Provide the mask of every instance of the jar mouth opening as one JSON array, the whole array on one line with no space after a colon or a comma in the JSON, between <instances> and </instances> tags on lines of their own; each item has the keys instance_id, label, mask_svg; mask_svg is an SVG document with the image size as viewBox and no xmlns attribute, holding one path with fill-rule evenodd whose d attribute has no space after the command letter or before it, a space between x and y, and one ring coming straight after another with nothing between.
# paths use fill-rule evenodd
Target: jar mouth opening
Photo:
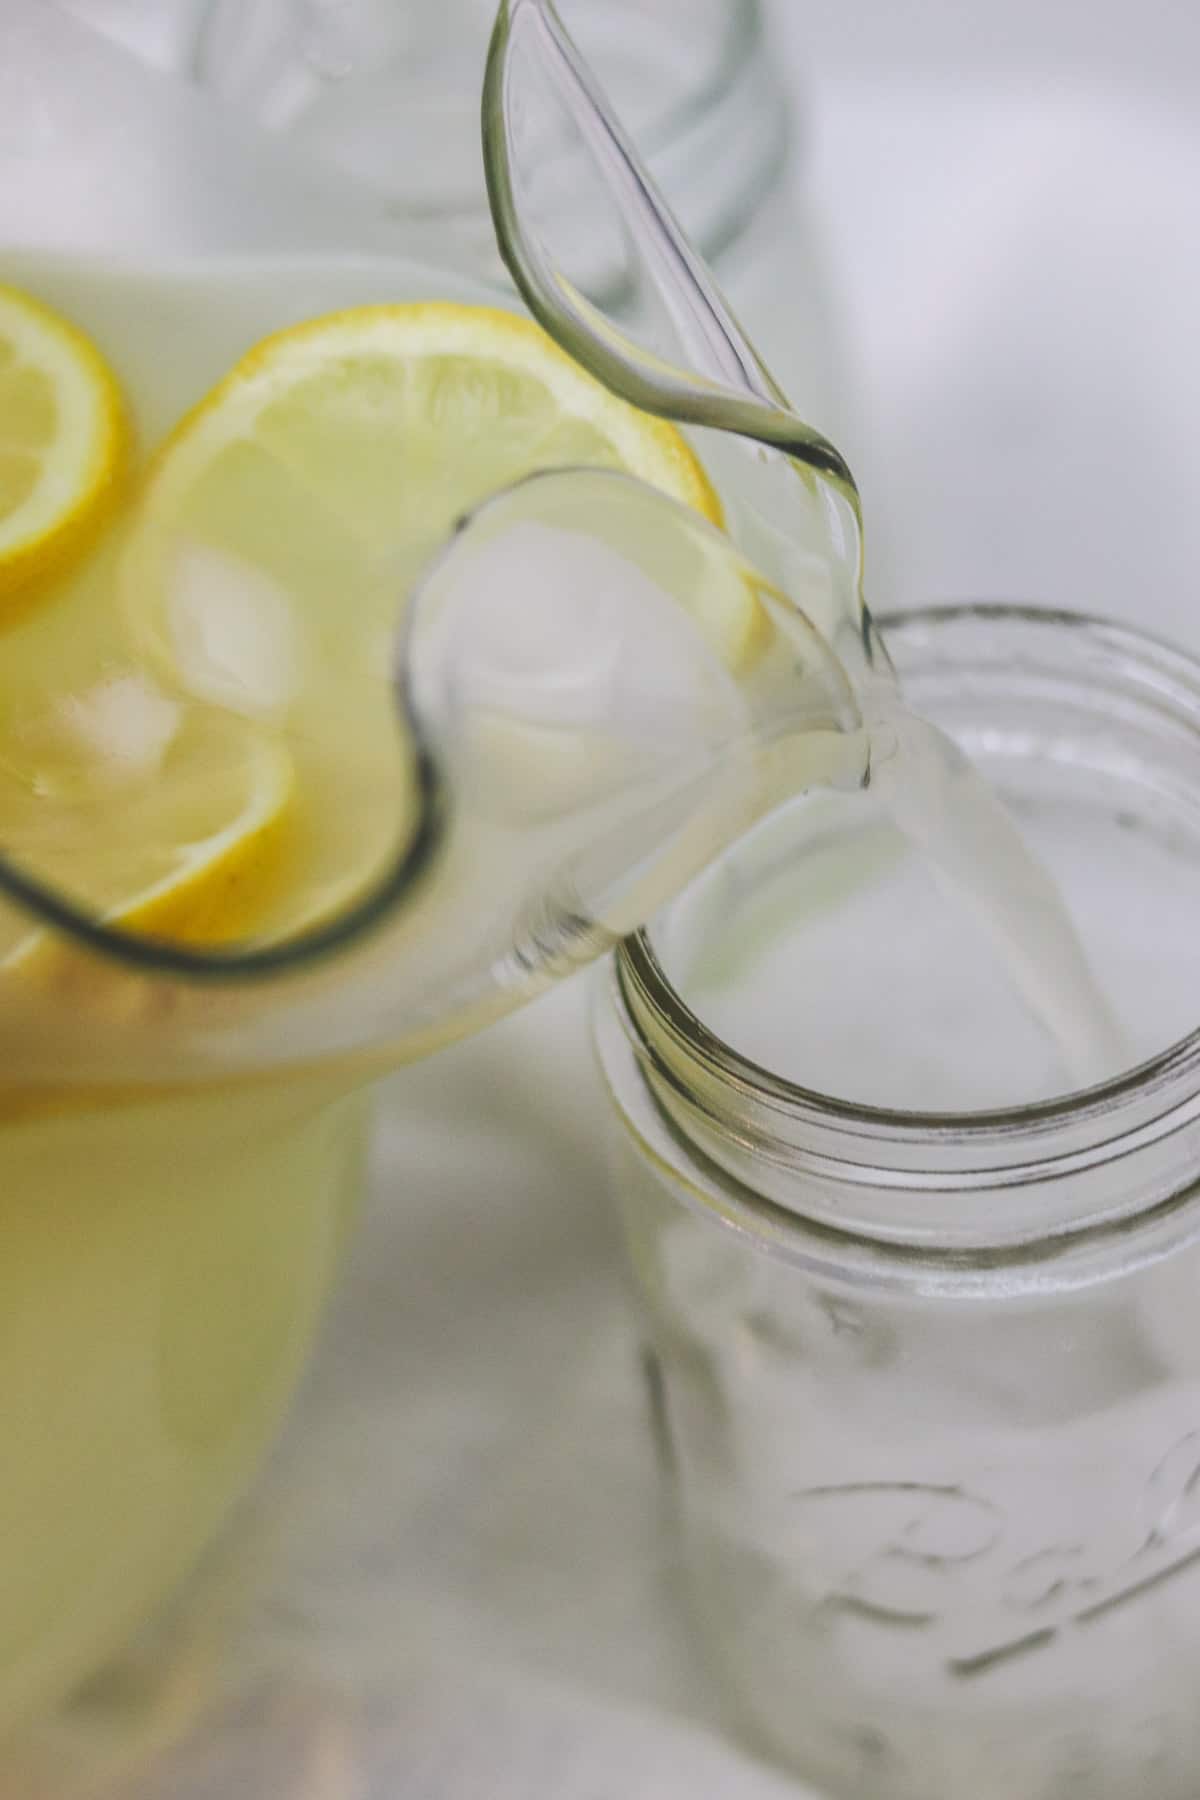
<instances>
[{"instance_id":1,"label":"jar mouth opening","mask_svg":"<svg viewBox=\"0 0 1200 1800\"><path fill-rule=\"evenodd\" d=\"M990 1142L1101 1117L1111 1118L1115 1108L1152 1088L1189 1079L1200 1089L1200 1027L1161 1052L1102 1082L1043 1100L995 1108L948 1111L892 1108L848 1100L787 1080L739 1052L711 1030L681 996L664 971L648 931L643 929L622 942L618 950L618 981L627 1002L634 994L666 1032L712 1074L744 1094L797 1117L869 1131L876 1141L890 1137L899 1142L936 1139L983 1148Z\"/></svg>"},{"instance_id":2,"label":"jar mouth opening","mask_svg":"<svg viewBox=\"0 0 1200 1800\"><path fill-rule=\"evenodd\" d=\"M1119 1137L1131 1108L1155 1095L1168 1106L1200 1091L1200 1025L1152 1055L1095 1084L1037 1100L989 1108L956 1110L908 1109L855 1101L789 1080L736 1049L705 1022L667 975L650 925L624 940L617 950L617 985L640 1037L661 1033L679 1062L703 1075L709 1093L713 1084L792 1126L869 1136L877 1153L890 1142L898 1147L936 1142L962 1150L970 1162L1017 1139L1052 1138L1057 1132L1103 1122L1107 1139ZM1073 637L1078 647L1125 659L1186 719L1200 756L1200 660L1159 638L1103 618L1037 606L999 602L938 605L879 615L888 640L957 624L1040 633L1047 640Z\"/></svg>"}]
</instances>

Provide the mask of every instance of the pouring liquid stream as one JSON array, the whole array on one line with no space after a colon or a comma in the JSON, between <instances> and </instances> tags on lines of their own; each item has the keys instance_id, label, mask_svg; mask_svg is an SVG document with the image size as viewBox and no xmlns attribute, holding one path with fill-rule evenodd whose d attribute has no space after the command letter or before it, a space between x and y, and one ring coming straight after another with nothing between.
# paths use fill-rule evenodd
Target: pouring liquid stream
<instances>
[{"instance_id":1,"label":"pouring liquid stream","mask_svg":"<svg viewBox=\"0 0 1200 1800\"><path fill-rule=\"evenodd\" d=\"M911 709L888 655L885 635L866 607L861 575L862 513L853 488L829 492L827 476L784 463L775 473L806 493L791 495L790 520L804 527L775 549L789 576L783 578L835 647L860 707L867 756L863 785L925 868L947 903L976 940L976 954L993 962L1051 1046L1062 1088L1081 1088L1112 1077L1129 1063L1124 1033L1088 959L1057 881L1028 843L1004 801L953 737ZM813 520L833 514L839 522L836 532L823 532ZM904 931L903 916L891 921L891 930Z\"/></svg>"},{"instance_id":2,"label":"pouring liquid stream","mask_svg":"<svg viewBox=\"0 0 1200 1800\"><path fill-rule=\"evenodd\" d=\"M862 672L860 691L870 744L870 782L893 824L921 858L945 897L972 920L981 937L984 953L997 958L1024 1005L1053 1042L1068 1085L1083 1088L1118 1074L1128 1061L1122 1029L1091 967L1056 880L1027 843L1011 812L963 749L939 727L917 715L909 706L889 660L876 660ZM855 496L855 521L860 533L863 525ZM857 612L862 618L866 604L859 590Z\"/></svg>"}]
</instances>

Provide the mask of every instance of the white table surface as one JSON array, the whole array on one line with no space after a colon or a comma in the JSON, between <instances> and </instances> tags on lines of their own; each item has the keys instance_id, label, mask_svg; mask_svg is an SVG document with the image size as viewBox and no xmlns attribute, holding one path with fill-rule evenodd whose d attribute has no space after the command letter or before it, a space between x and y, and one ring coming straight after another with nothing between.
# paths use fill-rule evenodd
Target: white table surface
<instances>
[{"instance_id":1,"label":"white table surface","mask_svg":"<svg viewBox=\"0 0 1200 1800\"><path fill-rule=\"evenodd\" d=\"M600 1108L587 1043L583 983L480 1039L395 1079L386 1092L369 1216L304 1397L272 1471L142 1674L149 1732L184 1736L231 1678L271 1697L120 1788L124 1800L200 1800L236 1790L374 1800L540 1793L605 1800L705 1791L738 1798L801 1791L720 1750L721 1707L686 1633L603 1181ZM984 5L981 0L894 0L856 9L774 0L780 37L810 114L809 167L857 377L845 424L877 533L876 602L965 595L1032 597L1115 612L1200 644L1200 613L1193 599L1200 516L1193 499L1200 414L1199 128L1188 114L1200 15L1187 5ZM0 194L0 237L88 241L202 242L222 228L239 142L182 219L161 171L135 192L49 150L63 139L65 112L30 90L12 46L40 0L3 0L0 17L0 150L22 166ZM296 179L286 157L257 159L262 214L243 228L261 244L268 217L317 241L353 241L360 221L339 185ZM86 117L86 81L66 111L137 167L148 94L97 45L95 95L126 79L131 100L120 121ZM558 1773L510 1786L495 1743L506 1735L512 1757ZM193 103L163 96L177 134L207 130ZM41 125L36 151L11 128L20 106ZM700 1736L661 1739L654 1720L680 1720ZM558 1746L518 1747L552 1720ZM510 1684L514 1671L534 1676L533 1700Z\"/></svg>"}]
</instances>

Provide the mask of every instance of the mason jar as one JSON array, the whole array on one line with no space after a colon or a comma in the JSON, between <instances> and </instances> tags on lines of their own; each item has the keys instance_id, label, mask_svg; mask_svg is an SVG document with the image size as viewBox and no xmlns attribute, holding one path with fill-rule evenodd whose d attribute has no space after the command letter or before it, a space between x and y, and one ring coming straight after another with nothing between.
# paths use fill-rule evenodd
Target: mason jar
<instances>
[{"instance_id":1,"label":"mason jar","mask_svg":"<svg viewBox=\"0 0 1200 1800\"><path fill-rule=\"evenodd\" d=\"M889 874L863 856L858 798L798 807L734 853L707 896L690 893L621 950L601 992L597 1044L613 1111L614 1180L646 1336L661 1454L674 1492L696 1626L753 1736L832 1795L877 1800L1195 1799L1200 1761L1200 989L1200 664L1134 632L1085 618L1014 608L966 608L902 615L886 631L911 703L966 746L1050 860L1127 1035L1129 1068L1097 1088L1055 1095L1031 1042L976 1003L970 947L960 968L933 904L888 910ZM817 933L817 953L773 973L783 1027L744 1005L766 937L801 908L796 944ZM866 929L862 889L875 881L883 900ZM942 933L945 968L923 940ZM829 884L831 846L846 880Z\"/></svg>"},{"instance_id":2,"label":"mason jar","mask_svg":"<svg viewBox=\"0 0 1200 1800\"><path fill-rule=\"evenodd\" d=\"M825 286L825 252L802 177L798 118L769 39L761 0L688 0L684 19L676 0L560 0L560 12L693 240L712 267L803 417L831 432L842 397ZM480 103L485 55L499 0L236 0L206 0L190 61L195 79L309 153L339 167L376 198L380 242L500 286L507 286L487 206L480 137ZM569 254L570 271L597 305L621 319L625 250L615 222L568 171L553 248ZM547 154L567 154L557 141Z\"/></svg>"}]
</instances>

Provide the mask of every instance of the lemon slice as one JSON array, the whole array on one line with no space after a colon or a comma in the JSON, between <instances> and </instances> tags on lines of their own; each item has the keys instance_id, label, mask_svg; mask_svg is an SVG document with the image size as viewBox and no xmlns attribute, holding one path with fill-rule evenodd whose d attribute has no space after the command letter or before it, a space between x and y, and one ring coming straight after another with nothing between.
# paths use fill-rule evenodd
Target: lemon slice
<instances>
[{"instance_id":1,"label":"lemon slice","mask_svg":"<svg viewBox=\"0 0 1200 1800\"><path fill-rule=\"evenodd\" d=\"M22 291L0 284L0 618L18 601L33 597L88 545L113 510L129 457L126 418L117 382L97 349L76 328Z\"/></svg>"},{"instance_id":2,"label":"lemon slice","mask_svg":"<svg viewBox=\"0 0 1200 1800\"><path fill-rule=\"evenodd\" d=\"M295 785L291 760L279 739L223 715L167 696L138 671L119 670L31 719L11 721L0 740L0 842L16 867L110 923L184 942L211 944L233 941L251 930L284 858ZM24 968L52 953L55 941L11 908L0 908L0 969Z\"/></svg>"},{"instance_id":3,"label":"lemon slice","mask_svg":"<svg viewBox=\"0 0 1200 1800\"><path fill-rule=\"evenodd\" d=\"M280 711L298 665L342 646L349 626L360 638L372 620L391 634L406 590L459 517L493 492L539 470L574 465L610 467L634 474L719 523L720 504L699 462L675 428L625 405L580 369L533 323L503 311L445 303L355 308L291 328L262 342L187 416L153 460L126 569L134 616L167 669L210 692L209 674L188 648L206 635L205 616L220 589L233 593L243 639L225 645L224 660L241 666L238 684L247 710ZM199 581L197 548L227 558L221 580ZM230 704L238 694L220 686L213 697Z\"/></svg>"},{"instance_id":4,"label":"lemon slice","mask_svg":"<svg viewBox=\"0 0 1200 1800\"><path fill-rule=\"evenodd\" d=\"M391 686L391 655L402 599L458 517L496 490L536 471L573 464L630 472L717 522L720 506L701 465L677 430L620 402L563 354L536 325L506 312L447 302L351 309L286 330L254 348L175 431L152 462L124 562L122 588L142 646L159 674L178 689L284 732L296 765L297 831L288 902L272 913L266 929L285 934L361 890L411 831L414 803L409 748L399 742Z\"/></svg>"}]
</instances>

